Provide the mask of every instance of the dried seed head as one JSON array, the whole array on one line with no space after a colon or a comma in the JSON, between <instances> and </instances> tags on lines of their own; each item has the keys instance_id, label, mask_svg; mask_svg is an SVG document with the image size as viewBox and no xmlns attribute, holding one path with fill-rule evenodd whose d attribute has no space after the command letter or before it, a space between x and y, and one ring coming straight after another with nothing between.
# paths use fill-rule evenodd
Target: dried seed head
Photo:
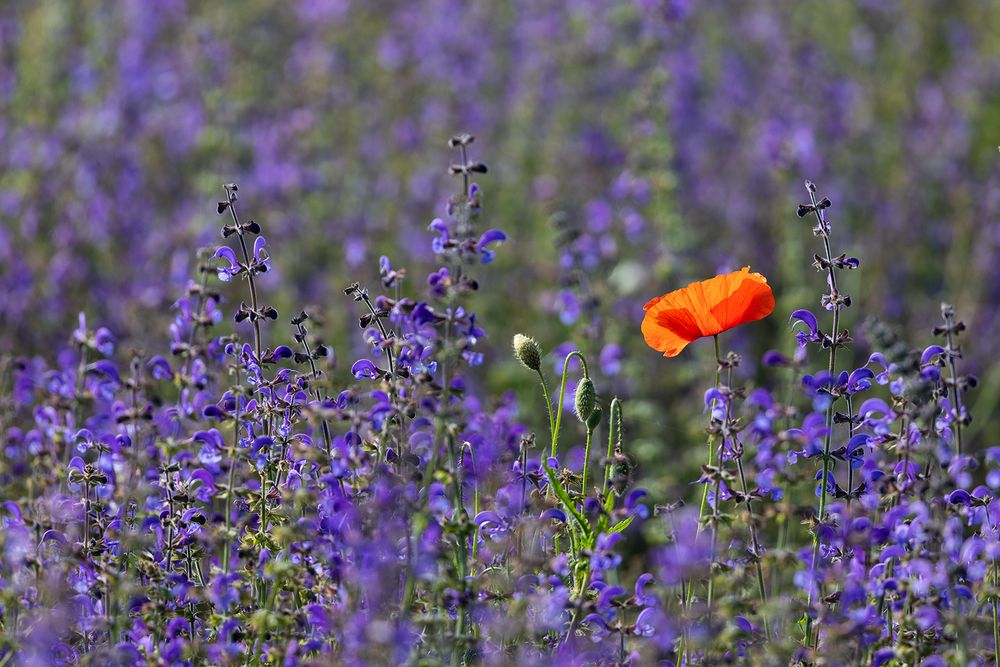
<instances>
[{"instance_id":1,"label":"dried seed head","mask_svg":"<svg viewBox=\"0 0 1000 667\"><path fill-rule=\"evenodd\" d=\"M596 405L596 390L593 381L588 377L584 377L578 384L576 389L574 406L577 417L581 422L586 424L593 413Z\"/></svg>"},{"instance_id":2,"label":"dried seed head","mask_svg":"<svg viewBox=\"0 0 1000 667\"><path fill-rule=\"evenodd\" d=\"M541 350L539 344L533 339L522 334L516 334L513 339L513 348L515 357L528 369L536 372L540 371L541 361Z\"/></svg>"}]
</instances>

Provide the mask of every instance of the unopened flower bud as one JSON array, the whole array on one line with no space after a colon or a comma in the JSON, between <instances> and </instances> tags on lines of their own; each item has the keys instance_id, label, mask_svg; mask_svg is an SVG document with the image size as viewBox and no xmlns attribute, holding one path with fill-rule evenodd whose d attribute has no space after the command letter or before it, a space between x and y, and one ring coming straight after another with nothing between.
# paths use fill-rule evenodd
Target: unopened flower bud
<instances>
[{"instance_id":1,"label":"unopened flower bud","mask_svg":"<svg viewBox=\"0 0 1000 667\"><path fill-rule=\"evenodd\" d=\"M587 429L592 432L596 430L600 423L602 418L602 410L600 405L596 405L590 416L586 422Z\"/></svg>"},{"instance_id":2,"label":"unopened flower bud","mask_svg":"<svg viewBox=\"0 0 1000 667\"><path fill-rule=\"evenodd\" d=\"M527 369L534 371L540 371L541 363L541 350L539 344L533 339L522 334L516 334L513 339L513 348L515 356Z\"/></svg>"},{"instance_id":3,"label":"unopened flower bud","mask_svg":"<svg viewBox=\"0 0 1000 667\"><path fill-rule=\"evenodd\" d=\"M586 423L594 411L596 404L596 391L593 381L588 377L584 377L577 385L575 396L575 411L578 418L581 422Z\"/></svg>"}]
</instances>

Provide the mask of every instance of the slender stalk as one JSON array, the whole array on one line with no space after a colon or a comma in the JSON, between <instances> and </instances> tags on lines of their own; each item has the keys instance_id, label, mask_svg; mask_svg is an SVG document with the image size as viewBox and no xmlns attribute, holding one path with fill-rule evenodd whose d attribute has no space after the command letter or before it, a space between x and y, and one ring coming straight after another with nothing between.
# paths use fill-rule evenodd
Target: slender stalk
<instances>
[{"instance_id":1,"label":"slender stalk","mask_svg":"<svg viewBox=\"0 0 1000 667\"><path fill-rule=\"evenodd\" d=\"M73 427L78 429L82 427L82 396L86 387L85 380L86 369L88 360L87 346L81 343L79 346L80 357L77 369L72 412L73 418ZM73 455L73 444L72 439L66 439L64 453L64 465L68 467Z\"/></svg>"},{"instance_id":2,"label":"slender stalk","mask_svg":"<svg viewBox=\"0 0 1000 667\"><path fill-rule=\"evenodd\" d=\"M712 529L710 557L711 568L714 566L718 541L720 511L720 504L719 495L721 484L721 470L716 476L713 493L712 516ZM720 468L722 468L724 448L731 418L732 401L731 394L726 401L726 407L722 427L722 438L718 462ZM715 578L710 570L709 576L707 600L709 618L711 618L713 607ZM733 365L729 364L727 370L727 387L731 392L733 377Z\"/></svg>"},{"instance_id":3,"label":"slender stalk","mask_svg":"<svg viewBox=\"0 0 1000 667\"><path fill-rule=\"evenodd\" d=\"M232 501L234 493L235 473L237 462L236 452L238 448L240 428L240 411L241 407L240 394L235 394L235 409L233 443L229 453L229 465L228 484L226 496L224 517L225 521L223 568L224 574L229 574L230 570L232 541L230 533L232 526ZM240 384L240 370L238 362L236 368L236 386Z\"/></svg>"},{"instance_id":4,"label":"slender stalk","mask_svg":"<svg viewBox=\"0 0 1000 667\"><path fill-rule=\"evenodd\" d=\"M718 390L721 379L722 362L718 335L714 335L713 339L716 364L716 368L714 388ZM707 507L708 491L707 483L704 487L699 509L699 518L696 531L699 536L703 530L705 511ZM710 429L707 441L708 455L707 465L711 467L714 463L715 439L715 429ZM689 581L686 590L682 590L682 609L689 609L694 586ZM717 399L713 398L710 408L710 421L715 410ZM682 636L683 647L679 654L687 652L686 634ZM711 573L709 574L709 596L714 595L714 589L711 580ZM714 559L715 544L713 536L712 554ZM715 498L718 494L718 484L716 484Z\"/></svg>"},{"instance_id":5,"label":"slender stalk","mask_svg":"<svg viewBox=\"0 0 1000 667\"><path fill-rule=\"evenodd\" d=\"M473 516L479 515L480 509L480 494L478 473L472 446L470 442L465 442L462 447L460 454L463 458L463 464L465 452L467 451L472 465L473 477L473 489L474 493L473 498ZM478 554L478 539L474 538L471 557L474 564Z\"/></svg>"},{"instance_id":6,"label":"slender stalk","mask_svg":"<svg viewBox=\"0 0 1000 667\"><path fill-rule=\"evenodd\" d=\"M252 269L251 259L242 228L237 215L235 190L226 186L226 191L229 210L233 219L245 263L251 301L251 307L254 313L251 319L254 332L255 353L259 364L261 362L262 340L259 318L257 313L258 309L258 298L255 277L255 273Z\"/></svg>"},{"instance_id":7,"label":"slender stalk","mask_svg":"<svg viewBox=\"0 0 1000 667\"><path fill-rule=\"evenodd\" d=\"M168 476L167 481L168 507L168 526L166 552L166 570L169 575L171 569L173 541L174 513L174 501L171 489L171 482Z\"/></svg>"},{"instance_id":8,"label":"slender stalk","mask_svg":"<svg viewBox=\"0 0 1000 667\"><path fill-rule=\"evenodd\" d=\"M383 339L386 340L390 339L389 333L382 321L369 296L366 289L360 291L361 299L368 309ZM385 345L384 350L388 366L389 373L391 378L395 378L394 363L394 358L390 345Z\"/></svg>"},{"instance_id":9,"label":"slender stalk","mask_svg":"<svg viewBox=\"0 0 1000 667\"><path fill-rule=\"evenodd\" d=\"M994 643L994 663L995 667L1000 667L1000 605L996 596L994 596L992 602L993 637ZM1000 586L1000 574L998 574L998 564L996 558L993 561L993 571L994 587Z\"/></svg>"},{"instance_id":10,"label":"slender stalk","mask_svg":"<svg viewBox=\"0 0 1000 667\"><path fill-rule=\"evenodd\" d=\"M85 510L84 525L84 553L89 555L90 545L90 516L91 512L90 489L90 482L88 478L84 485L85 491L85 501L84 506Z\"/></svg>"},{"instance_id":11,"label":"slender stalk","mask_svg":"<svg viewBox=\"0 0 1000 667\"><path fill-rule=\"evenodd\" d=\"M714 388L718 390L720 383L721 371L722 367L718 335L713 336L716 362L717 362ZM705 511L707 506L708 490L708 485L705 485L703 491L699 512L699 520L697 530L700 533L702 529ZM711 431L708 437L708 466L712 466L714 462L715 438L715 432ZM713 397L710 409L710 418L715 409L716 401Z\"/></svg>"},{"instance_id":12,"label":"slender stalk","mask_svg":"<svg viewBox=\"0 0 1000 667\"><path fill-rule=\"evenodd\" d=\"M592 436L594 431L588 427L586 437L584 461L581 485L581 492L586 496L589 468L589 463L591 451Z\"/></svg>"},{"instance_id":13,"label":"slender stalk","mask_svg":"<svg viewBox=\"0 0 1000 667\"><path fill-rule=\"evenodd\" d=\"M544 375L539 367L537 371L541 384L547 410L550 429L550 442L554 441L556 427L552 404L546 381Z\"/></svg>"},{"instance_id":14,"label":"slender stalk","mask_svg":"<svg viewBox=\"0 0 1000 667\"><path fill-rule=\"evenodd\" d=\"M847 452L848 458L848 483L846 505L850 507L854 485L854 467L851 458L851 452ZM855 433L854 414L852 401L852 397L849 393L846 397L848 412L849 435L848 440L849 444L853 438Z\"/></svg>"},{"instance_id":15,"label":"slender stalk","mask_svg":"<svg viewBox=\"0 0 1000 667\"><path fill-rule=\"evenodd\" d=\"M467 613L466 604L459 604L455 626L455 644L453 648L451 663L456 667L464 662ZM449 453L452 469L454 473L454 487L456 511L460 517L466 514L462 489L462 480L460 475L458 458L453 437L447 436ZM459 536L456 540L455 548L456 552L456 565L457 575L464 590L468 573L468 550L467 539L463 536Z\"/></svg>"},{"instance_id":16,"label":"slender stalk","mask_svg":"<svg viewBox=\"0 0 1000 667\"><path fill-rule=\"evenodd\" d=\"M589 377L589 372L586 360L581 352L574 350L567 355L564 362L563 372L560 385L560 391L551 444L551 456L556 458L558 441L560 433L568 371L568 366L571 359L575 357L579 358L583 367L584 377Z\"/></svg>"},{"instance_id":17,"label":"slender stalk","mask_svg":"<svg viewBox=\"0 0 1000 667\"><path fill-rule=\"evenodd\" d=\"M205 317L204 309L208 300L205 296L207 288L209 272L203 261L199 252L198 270L201 274L200 288L196 295L196 302L191 329L189 333L187 342L188 348L184 358L180 375L181 378L187 378L191 360L194 356L195 347L197 343L197 334L203 326L203 321Z\"/></svg>"},{"instance_id":18,"label":"slender stalk","mask_svg":"<svg viewBox=\"0 0 1000 667\"><path fill-rule=\"evenodd\" d=\"M311 377L313 378L314 383L322 376L316 365L313 356L313 351L309 343L306 329L300 321L296 326L305 353L309 361ZM325 449L329 460L332 462L332 440L327 420L323 418L321 426L324 440ZM313 397L317 402L326 397L322 396L318 388L313 384L311 391Z\"/></svg>"},{"instance_id":19,"label":"slender stalk","mask_svg":"<svg viewBox=\"0 0 1000 667\"><path fill-rule=\"evenodd\" d=\"M841 307L830 241L828 225L816 199L815 186L809 183L807 189L823 243L828 274L828 281L833 312L833 319L828 364L828 372L833 376L836 366L836 358L840 334L840 315ZM828 487L831 470L831 459L830 452L833 434L835 399L831 399L826 411L826 431L822 464L821 487L817 521L821 523L825 515L828 498ZM813 530L813 549L811 571L815 573L819 555L819 530ZM811 617L808 617L806 630L807 641L812 631ZM813 599L813 590L810 586L807 604L811 606ZM817 630L815 644L818 648L819 635Z\"/></svg>"},{"instance_id":20,"label":"slender stalk","mask_svg":"<svg viewBox=\"0 0 1000 667\"><path fill-rule=\"evenodd\" d=\"M606 495L608 490L608 485L610 480L611 462L616 447L621 447L622 439L622 413L621 402L619 398L614 397L609 407L609 436L607 453L605 461L604 480L602 488L602 494Z\"/></svg>"},{"instance_id":21,"label":"slender stalk","mask_svg":"<svg viewBox=\"0 0 1000 667\"><path fill-rule=\"evenodd\" d=\"M737 467L746 507L749 517L749 531L751 538L751 544L753 549L758 590L762 606L767 605L767 596L761 561L761 550L752 503L750 498L742 461L742 452L736 458ZM770 639L770 633L766 614L762 609L761 616L764 628L765 637Z\"/></svg>"},{"instance_id":22,"label":"slender stalk","mask_svg":"<svg viewBox=\"0 0 1000 667\"><path fill-rule=\"evenodd\" d=\"M954 427L958 455L961 456L963 452L963 436L962 432L963 422L961 393L958 382L959 378L955 361L958 351L954 345L953 337L954 319L954 314L950 307L943 308L946 327L947 353L948 362L950 373L950 390L954 405L953 409L955 414Z\"/></svg>"}]
</instances>

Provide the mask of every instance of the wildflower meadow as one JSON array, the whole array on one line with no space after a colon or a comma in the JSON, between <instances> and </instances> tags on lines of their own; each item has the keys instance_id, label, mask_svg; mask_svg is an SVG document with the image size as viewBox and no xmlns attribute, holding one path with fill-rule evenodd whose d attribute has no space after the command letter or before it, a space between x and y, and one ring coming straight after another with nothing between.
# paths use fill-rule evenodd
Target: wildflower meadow
<instances>
[{"instance_id":1,"label":"wildflower meadow","mask_svg":"<svg viewBox=\"0 0 1000 667\"><path fill-rule=\"evenodd\" d=\"M0 16L0 666L589 665L1000 666L1000 445L1000 221L1000 96L1000 5L983 2L746 2L647 0L357 2L353 0L156 0L9 1Z\"/></svg>"}]
</instances>

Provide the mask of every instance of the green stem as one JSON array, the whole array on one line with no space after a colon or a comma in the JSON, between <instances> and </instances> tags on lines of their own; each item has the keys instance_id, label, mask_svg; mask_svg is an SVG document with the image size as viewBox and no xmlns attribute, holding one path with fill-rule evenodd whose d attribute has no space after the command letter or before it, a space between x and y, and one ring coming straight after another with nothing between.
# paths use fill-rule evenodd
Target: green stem
<instances>
[{"instance_id":1,"label":"green stem","mask_svg":"<svg viewBox=\"0 0 1000 667\"><path fill-rule=\"evenodd\" d=\"M590 458L593 429L589 428L588 427L585 446L585 452L583 469L581 487L581 493L586 495L589 469L589 462Z\"/></svg>"},{"instance_id":2,"label":"green stem","mask_svg":"<svg viewBox=\"0 0 1000 667\"><path fill-rule=\"evenodd\" d=\"M558 440L561 428L561 421L562 417L569 363L572 358L577 357L581 360L583 368L584 378L589 377L589 372L586 360L581 352L574 350L567 355L564 362L563 372L560 385L560 391L558 405L553 430L551 446L551 457L556 457Z\"/></svg>"},{"instance_id":3,"label":"green stem","mask_svg":"<svg viewBox=\"0 0 1000 667\"><path fill-rule=\"evenodd\" d=\"M954 426L958 456L962 456L963 452L963 439L962 430L963 422L961 398L961 393L958 382L959 378L957 374L957 370L955 360L955 355L957 351L954 346L952 330L953 326L953 316L947 315L945 319L947 331L947 343L948 347L947 354L950 373L951 385L951 392L954 404L953 409L955 415Z\"/></svg>"},{"instance_id":4,"label":"green stem","mask_svg":"<svg viewBox=\"0 0 1000 667\"><path fill-rule=\"evenodd\" d=\"M714 389L719 389L721 374L721 359L718 335L713 335L714 347L717 364ZM704 487L700 506L697 530L700 533L702 529L706 507L707 508L708 486L707 483ZM707 465L711 467L714 463L715 437L715 433L713 432L708 435L708 461ZM714 412L716 401L714 398L710 408L710 413Z\"/></svg>"},{"instance_id":5,"label":"green stem","mask_svg":"<svg viewBox=\"0 0 1000 667\"><path fill-rule=\"evenodd\" d=\"M230 570L232 543L232 538L229 534L232 528L232 500L234 492L235 474L237 460L236 455L239 441L241 397L238 392L235 397L235 411L233 444L229 454L229 461L230 467L228 477L228 484L225 503L225 523L223 569L225 574L229 574ZM236 385L240 385L240 371L238 363L236 369Z\"/></svg>"},{"instance_id":6,"label":"green stem","mask_svg":"<svg viewBox=\"0 0 1000 667\"><path fill-rule=\"evenodd\" d=\"M713 572L719 535L720 511L720 503L719 494L722 480L721 473L723 462L722 451L720 451L718 464L719 470L716 477L713 494L712 519L712 533L710 557L710 566L707 601L709 620L711 618L713 607L715 577ZM727 390L730 394L726 402L726 407L721 429L722 433L722 441L720 445L720 450L724 449L732 414L732 401L733 365L729 364L727 370Z\"/></svg>"},{"instance_id":7,"label":"green stem","mask_svg":"<svg viewBox=\"0 0 1000 667\"><path fill-rule=\"evenodd\" d=\"M453 489L455 506L458 517L462 518L465 513L461 474L459 468L459 457L452 435L447 435L447 442L451 466L454 480ZM466 606L464 603L459 605L455 628L455 644L452 654L452 665L458 665L464 662L464 637L466 625ZM464 590L466 583L468 568L468 549L467 540L464 535L457 535L455 547L457 576Z\"/></svg>"},{"instance_id":8,"label":"green stem","mask_svg":"<svg viewBox=\"0 0 1000 667\"><path fill-rule=\"evenodd\" d=\"M854 466L850 456L852 452L847 452L848 456L847 466L848 468L848 483L846 504L849 509L851 500L851 495L854 489ZM846 400L848 411L849 436L847 441L850 443L854 436L854 415L851 395L847 395Z\"/></svg>"},{"instance_id":9,"label":"green stem","mask_svg":"<svg viewBox=\"0 0 1000 667\"><path fill-rule=\"evenodd\" d=\"M816 196L813 187L808 187L809 195L823 243L828 273L828 280L833 310L833 325L829 356L828 370L832 377L836 366L836 356L839 345L839 333L841 304L836 300L839 296L835 269L827 224L817 204ZM824 449L821 480L821 491L818 511L817 522L822 522L826 509L828 492L827 488L830 472L830 451L833 433L834 399L832 397L826 412L826 435L824 441ZM811 570L815 574L819 553L819 530L813 529L813 549ZM806 641L810 638L812 627L811 617L807 617L806 632ZM813 590L810 586L807 604L811 606L813 601ZM819 632L817 628L815 643L817 649L819 644Z\"/></svg>"},{"instance_id":10,"label":"green stem","mask_svg":"<svg viewBox=\"0 0 1000 667\"><path fill-rule=\"evenodd\" d=\"M720 385L722 364L718 334L714 335L713 339L716 362L715 388L717 391ZM705 512L707 507L708 485L705 483L699 510L699 517L696 532L699 536L703 529ZM707 441L708 455L708 466L712 466L714 462L715 438L715 433L713 429L709 434ZM694 586L689 583L682 597L682 609L689 609ZM709 576L709 600L715 594L710 571ZM682 648L681 653L687 653L686 634L682 638ZM710 409L710 420L716 404L714 397ZM714 543L712 550L714 560ZM714 493L718 494L718 488Z\"/></svg>"},{"instance_id":11,"label":"green stem","mask_svg":"<svg viewBox=\"0 0 1000 667\"><path fill-rule=\"evenodd\" d=\"M472 446L470 442L464 442L462 449L462 454L464 457L464 452L468 451L472 465L474 480L474 491L473 516L477 516L480 511L480 494L478 481L478 473ZM474 564L478 553L478 538L474 537L473 542L472 554L471 556Z\"/></svg>"},{"instance_id":12,"label":"green stem","mask_svg":"<svg viewBox=\"0 0 1000 667\"><path fill-rule=\"evenodd\" d=\"M610 478L611 462L616 446L620 448L622 443L622 413L621 402L619 398L614 397L609 407L609 435L607 453L605 461L604 480L602 488L602 494L606 495Z\"/></svg>"},{"instance_id":13,"label":"green stem","mask_svg":"<svg viewBox=\"0 0 1000 667\"><path fill-rule=\"evenodd\" d=\"M758 591L762 606L761 615L765 636L769 641L770 635L767 616L763 608L767 603L767 596L761 561L761 551L752 504L749 494L741 455L736 458L738 472L741 482L742 492L749 517L749 530L754 554L756 575L758 587Z\"/></svg>"},{"instance_id":14,"label":"green stem","mask_svg":"<svg viewBox=\"0 0 1000 667\"><path fill-rule=\"evenodd\" d=\"M545 378L539 367L537 371L541 384L549 421L550 431L550 442L555 440L555 418L553 412L553 407Z\"/></svg>"}]
</instances>

